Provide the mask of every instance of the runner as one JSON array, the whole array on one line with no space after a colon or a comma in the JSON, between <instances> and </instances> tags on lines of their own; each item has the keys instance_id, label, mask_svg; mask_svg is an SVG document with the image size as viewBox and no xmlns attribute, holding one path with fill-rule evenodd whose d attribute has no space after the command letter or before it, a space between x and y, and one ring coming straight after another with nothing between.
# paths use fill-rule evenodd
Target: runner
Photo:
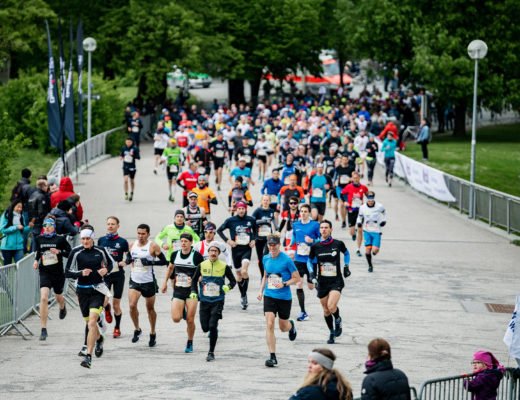
<instances>
[{"instance_id":1,"label":"runner","mask_svg":"<svg viewBox=\"0 0 520 400\"><path fill-rule=\"evenodd\" d=\"M130 251L127 263L132 264L130 276L128 293L130 314L134 327L134 331L132 343L136 343L142 333L139 322L138 302L141 296L145 298L146 307L150 326L149 348L156 346L156 333L155 328L157 315L154 308L156 295L158 287L154 271L154 265L166 265L167 261L163 254L159 245L150 240L150 227L144 223L137 226L137 241L130 245Z\"/></svg>"},{"instance_id":2,"label":"runner","mask_svg":"<svg viewBox=\"0 0 520 400\"><path fill-rule=\"evenodd\" d=\"M62 295L64 287L65 279L63 264L63 257L68 258L71 248L65 237L56 235L56 220L51 216L46 216L43 221L43 233L34 238L35 244L35 254L34 269L39 269L40 293L40 305L39 310L40 314L41 330L40 340L45 341L48 335L47 329L48 309L48 304L50 289L54 290L56 300L59 305L59 318L64 319L67 313L64 296Z\"/></svg>"},{"instance_id":3,"label":"runner","mask_svg":"<svg viewBox=\"0 0 520 400\"><path fill-rule=\"evenodd\" d=\"M356 228L356 225L359 209L363 203L363 199L369 189L364 185L360 183L360 175L356 172L352 172L352 182L345 186L341 193L344 198L344 203L348 210L348 221L350 232L353 241L356 241L357 247L356 254L361 257L362 255L360 250L362 238L361 239L362 229L360 228Z\"/></svg>"},{"instance_id":4,"label":"runner","mask_svg":"<svg viewBox=\"0 0 520 400\"><path fill-rule=\"evenodd\" d=\"M302 280L298 282L296 292L301 312L297 318L298 321L306 321L310 318L305 309L305 297L303 287L303 278L307 274L307 283L310 290L314 288L312 281L312 274L308 269L307 263L309 256L311 246L320 238L320 224L310 219L311 211L311 207L307 204L302 204L299 211L300 219L294 222L292 232L292 236L291 247L296 249L294 261L296 267Z\"/></svg>"},{"instance_id":5,"label":"runner","mask_svg":"<svg viewBox=\"0 0 520 400\"><path fill-rule=\"evenodd\" d=\"M366 148L367 155L366 153L367 175L368 181L367 186L371 186L373 181L374 169L377 162L377 152L379 151L379 147L375 139L375 135L370 135L369 141Z\"/></svg>"},{"instance_id":6,"label":"runner","mask_svg":"<svg viewBox=\"0 0 520 400\"><path fill-rule=\"evenodd\" d=\"M65 278L77 279L76 292L78 296L79 306L83 317L86 322L85 331L85 345L87 346L86 353L80 365L86 368L90 368L92 361L92 352L95 352L96 357L101 357L103 353L103 343L104 339L99 330L98 325L98 320L103 310L103 306L105 297L109 292L104 282L104 277L111 271L115 264L105 249L94 245L94 240L95 236L93 227L85 224L80 232L81 245L76 247L70 252L65 270ZM83 351L79 353L82 355Z\"/></svg>"},{"instance_id":7,"label":"runner","mask_svg":"<svg viewBox=\"0 0 520 400\"><path fill-rule=\"evenodd\" d=\"M135 146L132 138L128 137L125 141L125 146L121 150L120 154L120 158L123 162L124 186L125 196L125 200L132 201L135 187L136 164L134 161L140 159L140 155L139 148ZM129 186L130 182L130 195L128 191Z\"/></svg>"},{"instance_id":8,"label":"runner","mask_svg":"<svg viewBox=\"0 0 520 400\"><path fill-rule=\"evenodd\" d=\"M191 288L192 294L190 298L200 297L200 307L199 314L201 327L204 333L210 332L209 337L210 346L206 361L210 362L216 359L214 353L218 337L218 323L222 316L226 294L236 285L236 280L234 276L230 265L219 259L222 246L219 242L213 241L207 247L208 259L200 263L196 270L191 283ZM225 284L225 276L228 280L230 284Z\"/></svg>"},{"instance_id":9,"label":"runner","mask_svg":"<svg viewBox=\"0 0 520 400\"><path fill-rule=\"evenodd\" d=\"M206 218L209 221L211 212L210 204L218 205L218 201L216 195L213 190L209 188L208 183L208 178L204 175L200 175L197 180L197 187L193 188L192 192L198 195L198 206L205 210Z\"/></svg>"},{"instance_id":10,"label":"runner","mask_svg":"<svg viewBox=\"0 0 520 400\"><path fill-rule=\"evenodd\" d=\"M155 241L163 250L167 251L166 258L170 259L172 252L180 249L180 238L183 233L191 233L193 240L196 243L201 240L191 227L185 224L185 212L180 209L175 211L174 218L174 223L164 227L161 232L156 235Z\"/></svg>"},{"instance_id":11,"label":"runner","mask_svg":"<svg viewBox=\"0 0 520 400\"><path fill-rule=\"evenodd\" d=\"M233 186L229 192L228 197L228 210L233 216L236 211L236 204L239 202L243 202L250 206L253 206L252 197L247 187L248 186L244 186L243 177L239 175L235 180Z\"/></svg>"},{"instance_id":12,"label":"runner","mask_svg":"<svg viewBox=\"0 0 520 400\"><path fill-rule=\"evenodd\" d=\"M190 162L189 169L182 172L178 177L176 181L179 186L183 188L183 207L186 207L188 204L187 194L193 189L197 186L198 178L200 174L197 172L198 164L195 162Z\"/></svg>"},{"instance_id":13,"label":"runner","mask_svg":"<svg viewBox=\"0 0 520 400\"><path fill-rule=\"evenodd\" d=\"M321 221L325 215L326 209L326 205L327 191L331 188L332 184L332 180L328 175L324 175L324 165L318 162L316 174L311 178L310 183L310 197L311 213L313 220Z\"/></svg>"},{"instance_id":14,"label":"runner","mask_svg":"<svg viewBox=\"0 0 520 400\"><path fill-rule=\"evenodd\" d=\"M210 148L212 152L213 156L213 165L215 172L216 178L217 190L221 190L220 186L222 181L222 170L225 164L226 156L228 149L227 142L223 139L223 135L222 131L219 131L215 140L210 143Z\"/></svg>"},{"instance_id":15,"label":"runner","mask_svg":"<svg viewBox=\"0 0 520 400\"><path fill-rule=\"evenodd\" d=\"M195 154L194 156L194 160L199 165L197 170L201 175L205 175L209 176L211 171L211 162L213 157L212 153L209 149L208 141L206 140L201 141L201 146Z\"/></svg>"},{"instance_id":16,"label":"runner","mask_svg":"<svg viewBox=\"0 0 520 400\"><path fill-rule=\"evenodd\" d=\"M270 149L270 144L266 140L264 135L259 135L257 143L255 145L254 149L256 153L258 160L259 180L261 181L265 178L266 174L266 169L268 153Z\"/></svg>"},{"instance_id":17,"label":"runner","mask_svg":"<svg viewBox=\"0 0 520 400\"><path fill-rule=\"evenodd\" d=\"M215 238L216 231L217 229L215 224L209 221L204 227L204 239L194 245L194 249L200 253L203 256L204 260L207 260L209 256L208 251L209 246L212 242L216 242ZM231 252L225 243L218 242L220 245L220 258L225 260L227 265L232 265L233 263Z\"/></svg>"},{"instance_id":18,"label":"runner","mask_svg":"<svg viewBox=\"0 0 520 400\"><path fill-rule=\"evenodd\" d=\"M280 173L278 169L274 169L272 172L272 178L265 180L261 189L261 194L265 194L269 195L270 199L270 207L274 212L275 224L278 225L278 220L280 212L279 199L279 194L283 186L283 183L280 178Z\"/></svg>"},{"instance_id":19,"label":"runner","mask_svg":"<svg viewBox=\"0 0 520 400\"><path fill-rule=\"evenodd\" d=\"M204 226L207 221L206 215L204 209L198 206L198 194L192 191L188 193L188 199L189 203L183 210L186 216L186 224L192 228L201 240L204 236Z\"/></svg>"},{"instance_id":20,"label":"runner","mask_svg":"<svg viewBox=\"0 0 520 400\"><path fill-rule=\"evenodd\" d=\"M170 140L169 131L168 129L164 127L164 121L159 121L157 125L157 129L155 133L153 138L154 142L154 168L153 170L154 174L157 174L157 169L162 156L164 151L167 147Z\"/></svg>"},{"instance_id":21,"label":"runner","mask_svg":"<svg viewBox=\"0 0 520 400\"><path fill-rule=\"evenodd\" d=\"M248 304L247 294L249 279L248 270L252 253L252 249L255 245L257 228L255 219L247 214L247 204L239 201L236 205L236 211L237 215L232 216L225 220L223 224L218 228L217 233L231 248L233 263L237 276L237 280L241 296L241 305L243 310L247 310ZM228 239L224 233L227 228L231 237Z\"/></svg>"},{"instance_id":22,"label":"runner","mask_svg":"<svg viewBox=\"0 0 520 400\"><path fill-rule=\"evenodd\" d=\"M305 194L303 188L297 185L297 177L294 173L293 175L289 176L289 184L282 187L280 191L280 198L284 200L281 201L282 205L282 211L289 210L289 199L292 197L296 197L299 202L303 202Z\"/></svg>"},{"instance_id":23,"label":"runner","mask_svg":"<svg viewBox=\"0 0 520 400\"><path fill-rule=\"evenodd\" d=\"M169 201L173 202L175 197L175 189L176 187L173 183L180 171L182 163L182 154L180 149L177 145L176 139L170 139L169 145L163 152L160 163L163 164L165 161L167 167L166 174L168 181ZM172 185L174 190L174 192L172 195Z\"/></svg>"},{"instance_id":24,"label":"runner","mask_svg":"<svg viewBox=\"0 0 520 400\"><path fill-rule=\"evenodd\" d=\"M246 160L243 156L238 159L238 166L231 170L230 175L230 183L237 179L235 178L242 177L244 180L244 185L249 186L249 184L254 185L254 183L251 178L251 168L247 167L246 166Z\"/></svg>"},{"instance_id":25,"label":"runner","mask_svg":"<svg viewBox=\"0 0 520 400\"><path fill-rule=\"evenodd\" d=\"M179 323L183 318L184 313L187 325L187 332L188 338L185 353L193 353L193 339L195 331L195 317L197 306L197 299L195 295L190 297L192 284L194 280L196 269L204 260L201 254L193 249L192 245L193 241L193 236L188 233L183 233L180 238L181 248L172 253L162 286L161 292L166 294L168 279L172 279L173 293L171 307L171 317L174 323Z\"/></svg>"},{"instance_id":26,"label":"runner","mask_svg":"<svg viewBox=\"0 0 520 400\"><path fill-rule=\"evenodd\" d=\"M270 206L270 195L263 195L261 199L261 206L259 207L253 212L252 217L255 218L258 230L257 239L255 243L256 252L258 260L258 265L260 272L260 276L264 276L263 257L267 250L267 236L272 234L276 229L276 225L274 219L274 212Z\"/></svg>"},{"instance_id":27,"label":"runner","mask_svg":"<svg viewBox=\"0 0 520 400\"><path fill-rule=\"evenodd\" d=\"M335 168L333 181L334 180L336 195L337 199L336 204L339 203L339 209L342 223L341 227L346 229L346 223L347 209L344 203L341 193L345 186L350 182L351 178L352 171L348 164L348 155L342 155L340 161L340 165ZM338 218L337 207L335 207L336 211L336 221Z\"/></svg>"},{"instance_id":28,"label":"runner","mask_svg":"<svg viewBox=\"0 0 520 400\"><path fill-rule=\"evenodd\" d=\"M386 138L383 142L381 147L381 151L384 152L384 160L386 169L385 172L385 178L390 188L392 185L393 173L395 162L395 154L397 147L397 142L393 135L389 132Z\"/></svg>"},{"instance_id":29,"label":"runner","mask_svg":"<svg viewBox=\"0 0 520 400\"><path fill-rule=\"evenodd\" d=\"M373 272L372 256L374 256L378 253L381 246L381 237L382 235L381 228L386 225L386 212L384 207L382 204L375 201L375 194L372 190L366 193L367 202L360 207L359 214L357 218L357 226L363 229L363 233L365 246L365 254L368 264L368 272Z\"/></svg>"},{"instance_id":30,"label":"runner","mask_svg":"<svg viewBox=\"0 0 520 400\"><path fill-rule=\"evenodd\" d=\"M297 283L301 280L298 271L290 257L280 251L281 250L280 235L268 235L267 242L269 249L269 254L264 256L263 261L265 272L260 287L260 291L257 297L259 301L263 300L266 323L266 339L270 357L265 362L266 367L273 367L278 364L276 354L276 339L274 331L275 320L278 315L279 328L283 332L288 332L289 340L294 341L297 335L296 327L293 320L289 319L290 315L292 300L290 285Z\"/></svg>"},{"instance_id":31,"label":"runner","mask_svg":"<svg viewBox=\"0 0 520 400\"><path fill-rule=\"evenodd\" d=\"M343 275L346 279L350 274L349 266L350 260L350 255L343 241L332 238L332 223L326 219L320 222L320 229L321 241L313 244L310 250L308 263L309 271L312 267L314 277L313 282L317 290L317 295L323 308L325 320L330 332L327 344L333 344L336 338L342 334L342 321L339 310L337 306L341 296L341 292L344 286L344 280L341 274L341 257L340 253L344 253L343 262L344 260Z\"/></svg>"},{"instance_id":32,"label":"runner","mask_svg":"<svg viewBox=\"0 0 520 400\"><path fill-rule=\"evenodd\" d=\"M120 222L118 218L114 216L109 216L106 221L106 226L107 234L98 239L98 246L103 247L111 256L117 264L118 268L110 274L105 277L105 281L110 291L113 285L113 306L115 322L115 326L113 332L113 337L117 338L121 336L120 326L122 314L121 306L120 305L125 283L125 272L123 268L126 266L125 258L125 253L129 253L129 246L127 240L118 235L118 231L120 227ZM112 323L112 317L110 301L108 295L104 302L105 310L106 323Z\"/></svg>"}]
</instances>

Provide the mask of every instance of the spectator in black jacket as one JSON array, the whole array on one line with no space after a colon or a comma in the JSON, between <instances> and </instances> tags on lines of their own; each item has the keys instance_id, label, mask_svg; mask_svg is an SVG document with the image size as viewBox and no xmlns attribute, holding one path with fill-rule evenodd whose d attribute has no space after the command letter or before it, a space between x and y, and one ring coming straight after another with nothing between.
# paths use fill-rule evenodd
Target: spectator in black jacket
<instances>
[{"instance_id":1,"label":"spectator in black jacket","mask_svg":"<svg viewBox=\"0 0 520 400\"><path fill-rule=\"evenodd\" d=\"M57 206L51 210L50 215L54 216L56 220L56 233L60 235L68 235L73 236L78 233L78 228L74 224L72 212L72 204L68 200L64 200L59 202Z\"/></svg>"},{"instance_id":2,"label":"spectator in black jacket","mask_svg":"<svg viewBox=\"0 0 520 400\"><path fill-rule=\"evenodd\" d=\"M411 400L409 383L407 377L402 371L393 368L391 360L391 351L389 343L385 339L377 338L371 341L368 345L368 360L365 365L366 369L365 374L367 374L362 383L361 400Z\"/></svg>"},{"instance_id":3,"label":"spectator in black jacket","mask_svg":"<svg viewBox=\"0 0 520 400\"><path fill-rule=\"evenodd\" d=\"M48 193L48 184L46 179L39 178L36 184L36 190L33 191L30 196L28 202L29 220L34 223L33 230L33 236L38 236L41 232L45 216L50 212L51 208L50 201L50 197Z\"/></svg>"},{"instance_id":4,"label":"spectator in black jacket","mask_svg":"<svg viewBox=\"0 0 520 400\"><path fill-rule=\"evenodd\" d=\"M23 205L24 209L27 209L27 205L29 196L31 192L32 187L31 186L30 180L32 173L30 169L24 168L21 172L21 178L12 190L11 198L10 201L12 202L16 200L21 200Z\"/></svg>"}]
</instances>

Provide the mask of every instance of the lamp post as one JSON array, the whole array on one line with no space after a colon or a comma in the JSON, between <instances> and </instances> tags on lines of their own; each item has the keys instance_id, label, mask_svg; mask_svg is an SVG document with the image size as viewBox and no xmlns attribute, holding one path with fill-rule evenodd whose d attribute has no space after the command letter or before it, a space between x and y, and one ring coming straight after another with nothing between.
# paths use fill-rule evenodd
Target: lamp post
<instances>
[{"instance_id":1,"label":"lamp post","mask_svg":"<svg viewBox=\"0 0 520 400\"><path fill-rule=\"evenodd\" d=\"M88 54L88 77L87 110L87 139L91 139L91 103L92 97L91 93L92 89L91 76L91 56L92 52L96 49L97 45L96 40L90 37L84 39L83 44L83 48Z\"/></svg>"},{"instance_id":2,"label":"lamp post","mask_svg":"<svg viewBox=\"0 0 520 400\"><path fill-rule=\"evenodd\" d=\"M476 130L477 108L477 93L478 71L478 61L484 58L487 54L488 48L485 42L478 40L473 40L468 46L467 50L468 50L469 57L475 61L474 74L473 104L472 125L471 154L470 179L470 185L469 201L468 214L469 218L475 218L476 214L475 183L476 155Z\"/></svg>"}]
</instances>

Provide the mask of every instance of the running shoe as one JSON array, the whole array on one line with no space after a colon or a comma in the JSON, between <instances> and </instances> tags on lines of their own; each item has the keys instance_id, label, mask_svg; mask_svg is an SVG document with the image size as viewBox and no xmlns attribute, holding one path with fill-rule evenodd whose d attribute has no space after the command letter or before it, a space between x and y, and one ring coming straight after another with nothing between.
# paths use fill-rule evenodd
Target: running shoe
<instances>
[{"instance_id":1,"label":"running shoe","mask_svg":"<svg viewBox=\"0 0 520 400\"><path fill-rule=\"evenodd\" d=\"M341 336L342 332L342 318L340 317L335 320L335 329L334 333L335 337L337 337Z\"/></svg>"},{"instance_id":2,"label":"running shoe","mask_svg":"<svg viewBox=\"0 0 520 400\"><path fill-rule=\"evenodd\" d=\"M368 272L371 273L373 272L373 266L369 266L368 268Z\"/></svg>"},{"instance_id":3,"label":"running shoe","mask_svg":"<svg viewBox=\"0 0 520 400\"><path fill-rule=\"evenodd\" d=\"M288 321L290 322L292 326L293 327L289 330L288 335L290 341L294 341L295 340L297 336L297 332L296 327L294 321L292 319Z\"/></svg>"},{"instance_id":4,"label":"running shoe","mask_svg":"<svg viewBox=\"0 0 520 400\"><path fill-rule=\"evenodd\" d=\"M168 199L169 199L170 202L173 202L174 200L173 195L170 194Z\"/></svg>"},{"instance_id":5,"label":"running shoe","mask_svg":"<svg viewBox=\"0 0 520 400\"><path fill-rule=\"evenodd\" d=\"M309 316L306 312L300 312L299 316L297 317L297 321L308 321L310 319Z\"/></svg>"},{"instance_id":6,"label":"running shoe","mask_svg":"<svg viewBox=\"0 0 520 400\"><path fill-rule=\"evenodd\" d=\"M329 339L327 340L327 344L334 344L335 342L335 333L330 332Z\"/></svg>"},{"instance_id":7,"label":"running shoe","mask_svg":"<svg viewBox=\"0 0 520 400\"><path fill-rule=\"evenodd\" d=\"M153 172L156 176L157 174L157 169L155 168L154 167Z\"/></svg>"},{"instance_id":8,"label":"running shoe","mask_svg":"<svg viewBox=\"0 0 520 400\"><path fill-rule=\"evenodd\" d=\"M111 313L111 308L110 304L106 304L108 305L105 308L105 317L106 321L108 324L112 323L113 319L113 317Z\"/></svg>"},{"instance_id":9,"label":"running shoe","mask_svg":"<svg viewBox=\"0 0 520 400\"><path fill-rule=\"evenodd\" d=\"M271 359L266 360L265 362L265 366L268 367L275 367L278 363L277 364L277 359L269 358Z\"/></svg>"},{"instance_id":10,"label":"running shoe","mask_svg":"<svg viewBox=\"0 0 520 400\"><path fill-rule=\"evenodd\" d=\"M215 359L214 353L212 352L208 352L208 354L206 358L206 361L209 362L214 361Z\"/></svg>"},{"instance_id":11,"label":"running shoe","mask_svg":"<svg viewBox=\"0 0 520 400\"><path fill-rule=\"evenodd\" d=\"M241 298L241 305L243 310L246 310L248 306L248 302L247 295L242 297Z\"/></svg>"},{"instance_id":12,"label":"running shoe","mask_svg":"<svg viewBox=\"0 0 520 400\"><path fill-rule=\"evenodd\" d=\"M128 193L125 193L125 200L128 200L129 198Z\"/></svg>"},{"instance_id":13,"label":"running shoe","mask_svg":"<svg viewBox=\"0 0 520 400\"><path fill-rule=\"evenodd\" d=\"M96 341L95 350L95 356L98 357L98 358L102 356L103 352L103 344L104 340L103 336L99 336L101 337Z\"/></svg>"},{"instance_id":14,"label":"running shoe","mask_svg":"<svg viewBox=\"0 0 520 400\"><path fill-rule=\"evenodd\" d=\"M357 251L356 249L356 254L358 257L362 257L362 255L360 249L358 249Z\"/></svg>"},{"instance_id":15,"label":"running shoe","mask_svg":"<svg viewBox=\"0 0 520 400\"><path fill-rule=\"evenodd\" d=\"M39 338L40 341L45 341L48 335L47 330L46 328L42 328L41 330L41 334Z\"/></svg>"},{"instance_id":16,"label":"running shoe","mask_svg":"<svg viewBox=\"0 0 520 400\"><path fill-rule=\"evenodd\" d=\"M119 328L114 328L113 333L113 338L117 338L121 336L121 332Z\"/></svg>"},{"instance_id":17,"label":"running shoe","mask_svg":"<svg viewBox=\"0 0 520 400\"><path fill-rule=\"evenodd\" d=\"M193 343L188 341L188 342L185 349L185 353L192 353L193 351Z\"/></svg>"},{"instance_id":18,"label":"running shoe","mask_svg":"<svg viewBox=\"0 0 520 400\"><path fill-rule=\"evenodd\" d=\"M156 334L150 334L149 344L148 342L149 347L154 347L156 344Z\"/></svg>"},{"instance_id":19,"label":"running shoe","mask_svg":"<svg viewBox=\"0 0 520 400\"><path fill-rule=\"evenodd\" d=\"M129 197L128 198L129 201L132 201L133 199L133 193L130 193Z\"/></svg>"},{"instance_id":20,"label":"running shoe","mask_svg":"<svg viewBox=\"0 0 520 400\"><path fill-rule=\"evenodd\" d=\"M341 228L345 229L346 227L346 223L347 222L343 221L341 227Z\"/></svg>"},{"instance_id":21,"label":"running shoe","mask_svg":"<svg viewBox=\"0 0 520 400\"><path fill-rule=\"evenodd\" d=\"M78 353L78 356L83 357L87 356L87 353L88 349L86 345L83 345L81 349Z\"/></svg>"},{"instance_id":22,"label":"running shoe","mask_svg":"<svg viewBox=\"0 0 520 400\"><path fill-rule=\"evenodd\" d=\"M134 334L132 339L132 343L136 343L139 339L140 335L141 335L142 331L141 329L137 330L134 330Z\"/></svg>"},{"instance_id":23,"label":"running shoe","mask_svg":"<svg viewBox=\"0 0 520 400\"><path fill-rule=\"evenodd\" d=\"M85 355L84 358L80 364L83 367L87 368L91 368L91 356L89 355Z\"/></svg>"},{"instance_id":24,"label":"running shoe","mask_svg":"<svg viewBox=\"0 0 520 400\"><path fill-rule=\"evenodd\" d=\"M59 319L63 320L66 316L67 314L67 310L65 304L62 310L61 308L59 311Z\"/></svg>"}]
</instances>

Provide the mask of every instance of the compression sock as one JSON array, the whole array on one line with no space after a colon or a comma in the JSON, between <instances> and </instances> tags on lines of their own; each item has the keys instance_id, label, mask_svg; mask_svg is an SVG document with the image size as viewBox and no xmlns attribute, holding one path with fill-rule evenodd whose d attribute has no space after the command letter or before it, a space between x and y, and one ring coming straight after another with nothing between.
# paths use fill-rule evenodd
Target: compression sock
<instances>
[{"instance_id":1,"label":"compression sock","mask_svg":"<svg viewBox=\"0 0 520 400\"><path fill-rule=\"evenodd\" d=\"M115 327L116 329L120 329L120 325L122 314L117 315L115 314L114 313L115 319Z\"/></svg>"},{"instance_id":2,"label":"compression sock","mask_svg":"<svg viewBox=\"0 0 520 400\"><path fill-rule=\"evenodd\" d=\"M336 320L339 318L340 318L339 309L338 307L334 313L332 313L332 314Z\"/></svg>"},{"instance_id":3,"label":"compression sock","mask_svg":"<svg viewBox=\"0 0 520 400\"><path fill-rule=\"evenodd\" d=\"M218 329L216 328L211 328L210 331L210 338L209 336L210 341L210 345L209 352L213 353L214 352L218 337Z\"/></svg>"},{"instance_id":4,"label":"compression sock","mask_svg":"<svg viewBox=\"0 0 520 400\"><path fill-rule=\"evenodd\" d=\"M300 308L301 308L301 312L305 313L305 297L303 289L296 289L296 292Z\"/></svg>"},{"instance_id":5,"label":"compression sock","mask_svg":"<svg viewBox=\"0 0 520 400\"><path fill-rule=\"evenodd\" d=\"M270 359L273 360L277 361L276 354L274 353L270 353Z\"/></svg>"},{"instance_id":6,"label":"compression sock","mask_svg":"<svg viewBox=\"0 0 520 400\"><path fill-rule=\"evenodd\" d=\"M372 254L368 253L369 254L365 254L367 261L369 266L372 267Z\"/></svg>"},{"instance_id":7,"label":"compression sock","mask_svg":"<svg viewBox=\"0 0 520 400\"><path fill-rule=\"evenodd\" d=\"M244 280L240 280L242 281L238 281L238 287L242 298L244 296L244 292L243 288Z\"/></svg>"},{"instance_id":8,"label":"compression sock","mask_svg":"<svg viewBox=\"0 0 520 400\"><path fill-rule=\"evenodd\" d=\"M243 287L244 297L247 294L249 279L250 278L244 278L243 281Z\"/></svg>"},{"instance_id":9,"label":"compression sock","mask_svg":"<svg viewBox=\"0 0 520 400\"><path fill-rule=\"evenodd\" d=\"M84 343L85 347L87 345L87 341L89 330L88 325L85 325L85 332Z\"/></svg>"},{"instance_id":10,"label":"compression sock","mask_svg":"<svg viewBox=\"0 0 520 400\"><path fill-rule=\"evenodd\" d=\"M332 314L329 315L324 317L325 320L328 327L330 331L331 332L335 331L334 330L333 323L333 318Z\"/></svg>"}]
</instances>

